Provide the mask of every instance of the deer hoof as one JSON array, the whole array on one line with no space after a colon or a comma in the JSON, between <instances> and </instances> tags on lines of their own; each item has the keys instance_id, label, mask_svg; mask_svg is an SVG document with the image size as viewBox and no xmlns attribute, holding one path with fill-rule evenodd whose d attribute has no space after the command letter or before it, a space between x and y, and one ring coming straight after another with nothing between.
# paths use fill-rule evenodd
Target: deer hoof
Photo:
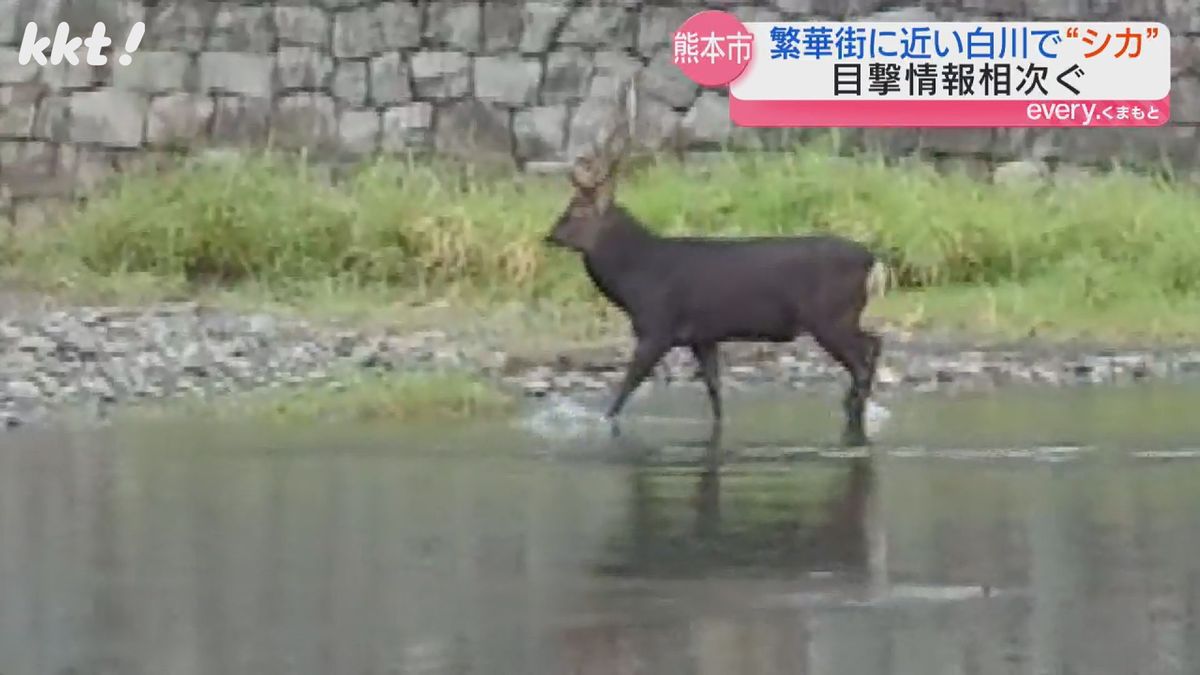
<instances>
[{"instance_id":1,"label":"deer hoof","mask_svg":"<svg viewBox=\"0 0 1200 675\"><path fill-rule=\"evenodd\" d=\"M620 436L620 426L618 421L615 416L605 416L609 424L611 436L615 438L616 437Z\"/></svg>"}]
</instances>

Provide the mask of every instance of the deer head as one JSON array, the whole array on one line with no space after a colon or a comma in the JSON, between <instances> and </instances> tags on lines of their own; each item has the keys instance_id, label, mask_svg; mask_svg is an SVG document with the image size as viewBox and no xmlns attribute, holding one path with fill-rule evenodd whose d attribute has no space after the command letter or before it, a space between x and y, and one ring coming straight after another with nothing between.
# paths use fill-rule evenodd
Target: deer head
<instances>
[{"instance_id":1,"label":"deer head","mask_svg":"<svg viewBox=\"0 0 1200 675\"><path fill-rule=\"evenodd\" d=\"M574 190L573 196L544 241L580 252L590 251L604 229L614 200L617 170L629 145L630 129L634 115L630 110L633 106L633 95L637 79L635 75L618 95L612 127L601 143L582 155L577 159L569 177Z\"/></svg>"}]
</instances>

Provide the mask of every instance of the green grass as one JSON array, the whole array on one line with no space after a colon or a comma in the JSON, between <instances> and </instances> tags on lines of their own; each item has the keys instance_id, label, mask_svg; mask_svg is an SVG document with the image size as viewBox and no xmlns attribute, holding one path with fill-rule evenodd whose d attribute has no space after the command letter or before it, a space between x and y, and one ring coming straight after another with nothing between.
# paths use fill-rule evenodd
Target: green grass
<instances>
[{"instance_id":1,"label":"green grass","mask_svg":"<svg viewBox=\"0 0 1200 675\"><path fill-rule=\"evenodd\" d=\"M540 242L569 196L563 177L477 175L452 167L391 160L367 165L333 186L301 162L258 154L222 162L197 162L170 173L127 176L57 227L12 239L0 249L10 277L76 296L143 299L206 293L315 311L370 313L372 309L441 301L475 312L507 304L556 314L562 324L594 323L594 333L613 323L575 258ZM657 231L668 234L763 235L832 231L859 239L881 252L894 267L900 290L874 307L871 314L905 326L1013 336L1036 332L1044 336L1119 339L1192 339L1200 335L1200 242L1196 228L1200 194L1195 188L1118 170L1089 181L996 185L913 162L889 164L871 157L837 158L818 146L788 152L734 156L687 168L663 161L623 176L618 198Z\"/></svg>"},{"instance_id":2,"label":"green grass","mask_svg":"<svg viewBox=\"0 0 1200 675\"><path fill-rule=\"evenodd\" d=\"M125 413L133 418L180 417L275 424L291 426L323 422L346 423L379 423L402 422L432 423L501 417L512 412L517 404L515 396L490 382L466 373L448 372L408 372L393 374L355 374L339 378L336 386L326 383L315 383L249 391L210 399L188 398L134 408Z\"/></svg>"}]
</instances>

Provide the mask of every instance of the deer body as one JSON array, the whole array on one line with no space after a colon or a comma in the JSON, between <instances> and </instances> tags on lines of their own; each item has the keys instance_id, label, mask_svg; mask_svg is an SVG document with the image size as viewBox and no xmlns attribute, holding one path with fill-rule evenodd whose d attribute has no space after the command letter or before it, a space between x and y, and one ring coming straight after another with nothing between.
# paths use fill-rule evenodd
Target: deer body
<instances>
[{"instance_id":1,"label":"deer body","mask_svg":"<svg viewBox=\"0 0 1200 675\"><path fill-rule=\"evenodd\" d=\"M867 275L875 262L873 253L854 242L831 236L734 238L662 237L652 234L622 208L615 205L614 221L591 249L582 253L585 268L599 291L629 317L635 334L669 341L671 347L689 346L698 342L754 341L787 342L837 319L842 307L854 307L865 295Z\"/></svg>"},{"instance_id":2,"label":"deer body","mask_svg":"<svg viewBox=\"0 0 1200 675\"><path fill-rule=\"evenodd\" d=\"M577 192L546 238L547 242L573 250L581 256L588 275L602 295L622 310L629 320L637 343L623 380L606 414L614 424L626 401L666 352L675 347L689 347L698 362L718 428L722 419L719 379L719 345L729 341L786 342L807 334L847 370L852 380L844 401L846 420L845 441L853 446L867 444L863 423L864 403L871 393L881 342L878 336L861 328L860 318L870 296L879 291L882 267L870 251L857 242L831 235L743 238L664 237L656 235L613 199L617 158L612 158L599 170L595 160L581 160L571 177Z\"/></svg>"}]
</instances>

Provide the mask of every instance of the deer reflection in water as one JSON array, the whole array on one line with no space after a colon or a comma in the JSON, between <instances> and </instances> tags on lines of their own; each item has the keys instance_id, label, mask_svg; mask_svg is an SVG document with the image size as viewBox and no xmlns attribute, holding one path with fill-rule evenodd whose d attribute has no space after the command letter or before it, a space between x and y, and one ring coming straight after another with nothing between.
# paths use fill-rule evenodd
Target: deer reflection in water
<instances>
[{"instance_id":1,"label":"deer reflection in water","mask_svg":"<svg viewBox=\"0 0 1200 675\"><path fill-rule=\"evenodd\" d=\"M699 673L758 672L767 663L772 672L811 672L812 613L808 611L738 611L751 596L799 590L843 598L845 593L878 594L887 586L885 546L877 501L876 470L871 453L846 459L813 458L800 466L766 462L730 461L719 427L713 429L698 460L673 462L649 459L659 453L647 453L631 468L629 517L614 548L616 560L602 569L606 575L639 588L669 588L662 615L647 609L644 596L634 612L623 612L564 628L560 634L564 662L572 673ZM685 605L690 619L678 622L669 617ZM648 642L676 644L674 649L658 649ZM735 583L714 583L717 578Z\"/></svg>"},{"instance_id":2,"label":"deer reflection in water","mask_svg":"<svg viewBox=\"0 0 1200 675\"><path fill-rule=\"evenodd\" d=\"M862 579L870 574L875 469L870 453L845 459L814 458L802 462L803 467L772 462L728 462L720 428L716 428L703 445L703 455L697 466L644 459L632 468L631 483L630 528L619 561L607 571L624 576L669 576L693 578L716 572L733 571L777 578L809 577L816 573L833 573L843 580ZM690 489L690 499L680 493Z\"/></svg>"}]
</instances>

